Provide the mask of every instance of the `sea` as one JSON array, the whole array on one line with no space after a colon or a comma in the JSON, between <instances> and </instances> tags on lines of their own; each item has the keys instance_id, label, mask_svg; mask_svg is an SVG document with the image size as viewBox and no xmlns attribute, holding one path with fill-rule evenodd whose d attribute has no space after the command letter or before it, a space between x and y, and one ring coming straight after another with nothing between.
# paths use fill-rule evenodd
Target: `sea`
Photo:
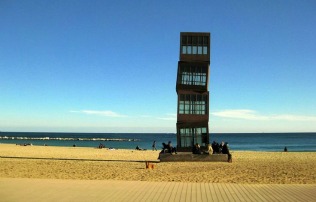
<instances>
[{"instance_id":1,"label":"sea","mask_svg":"<svg viewBox=\"0 0 316 202\"><path fill-rule=\"evenodd\" d=\"M138 146L143 149L151 150L153 141L156 141L156 146L159 151L163 143L171 141L174 146L176 145L176 133L62 133L40 132L0 132L0 145L4 144L31 145L38 145L72 147L97 147L102 143L106 148L121 149L134 149ZM230 150L241 151L269 151L273 152L278 151L283 151L286 146L288 151L299 152L316 152L316 133L210 133L210 144L214 141L219 143L223 141L228 142Z\"/></svg>"}]
</instances>

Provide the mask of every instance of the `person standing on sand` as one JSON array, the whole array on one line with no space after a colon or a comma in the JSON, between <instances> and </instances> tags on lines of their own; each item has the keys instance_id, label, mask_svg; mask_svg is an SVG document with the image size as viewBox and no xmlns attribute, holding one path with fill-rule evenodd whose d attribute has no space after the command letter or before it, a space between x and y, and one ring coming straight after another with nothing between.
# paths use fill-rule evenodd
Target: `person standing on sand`
<instances>
[{"instance_id":1,"label":"person standing on sand","mask_svg":"<svg viewBox=\"0 0 316 202\"><path fill-rule=\"evenodd\" d=\"M152 148L153 152L154 150L157 151L156 146L156 141L153 141Z\"/></svg>"}]
</instances>

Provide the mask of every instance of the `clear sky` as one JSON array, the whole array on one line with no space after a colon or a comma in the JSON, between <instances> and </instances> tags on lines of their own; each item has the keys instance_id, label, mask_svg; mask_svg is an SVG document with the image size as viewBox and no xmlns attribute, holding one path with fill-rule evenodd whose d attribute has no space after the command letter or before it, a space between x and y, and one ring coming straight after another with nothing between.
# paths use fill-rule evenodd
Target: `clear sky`
<instances>
[{"instance_id":1,"label":"clear sky","mask_svg":"<svg viewBox=\"0 0 316 202\"><path fill-rule=\"evenodd\" d=\"M316 132L316 0L276 0L266 1L244 0L240 1L228 0L197 0L193 1L177 0L144 1L134 0L99 1L93 0L0 0L0 131L104 132L176 132L177 95L175 90L177 66L179 55L180 32L211 32L210 101L210 132Z\"/></svg>"}]
</instances>

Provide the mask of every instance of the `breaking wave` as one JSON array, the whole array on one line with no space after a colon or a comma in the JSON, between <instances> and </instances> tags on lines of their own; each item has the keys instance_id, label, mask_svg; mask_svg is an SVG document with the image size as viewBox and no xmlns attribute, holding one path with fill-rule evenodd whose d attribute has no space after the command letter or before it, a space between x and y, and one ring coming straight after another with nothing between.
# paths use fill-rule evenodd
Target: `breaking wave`
<instances>
[{"instance_id":1,"label":"breaking wave","mask_svg":"<svg viewBox=\"0 0 316 202\"><path fill-rule=\"evenodd\" d=\"M0 139L9 140L49 140L66 141L110 141L127 142L131 142L140 141L139 139L121 138L84 138L66 137L16 137L0 136Z\"/></svg>"}]
</instances>

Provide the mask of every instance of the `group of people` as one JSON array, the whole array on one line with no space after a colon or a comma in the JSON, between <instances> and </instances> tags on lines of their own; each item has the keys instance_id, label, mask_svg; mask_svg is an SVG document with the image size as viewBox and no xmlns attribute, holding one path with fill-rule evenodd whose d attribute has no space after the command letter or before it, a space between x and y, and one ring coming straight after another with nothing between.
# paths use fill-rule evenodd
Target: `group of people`
<instances>
[{"instance_id":1,"label":"group of people","mask_svg":"<svg viewBox=\"0 0 316 202\"><path fill-rule=\"evenodd\" d=\"M162 151L159 153L168 153L172 154L173 153L177 154L177 150L176 147L173 147L171 141L170 141L166 144L167 143L162 143ZM156 145L156 141L153 141L152 145L152 149L153 151L157 151ZM135 149L138 150L147 150L142 148L141 148L137 145Z\"/></svg>"},{"instance_id":2,"label":"group of people","mask_svg":"<svg viewBox=\"0 0 316 202\"><path fill-rule=\"evenodd\" d=\"M17 144L15 145L26 146L32 146L32 143L26 143L22 144Z\"/></svg>"},{"instance_id":3,"label":"group of people","mask_svg":"<svg viewBox=\"0 0 316 202\"><path fill-rule=\"evenodd\" d=\"M200 146L197 142L194 146L192 152L194 154L200 154L204 153L215 154L226 154L230 155L229 147L227 142L222 141L221 144L220 144L215 141L213 141L212 145L208 145L208 147L207 151L202 151ZM172 146L171 140L170 142L169 140L168 144L164 143L162 143L162 149L161 153L173 153L177 154L177 148ZM156 147L156 141L154 141L152 145L152 151L157 150Z\"/></svg>"},{"instance_id":4,"label":"group of people","mask_svg":"<svg viewBox=\"0 0 316 202\"><path fill-rule=\"evenodd\" d=\"M162 143L162 147L163 145L161 153L168 153L172 154L173 153L177 154L177 148L172 146L171 140L170 142L169 140L168 144L164 143Z\"/></svg>"},{"instance_id":5,"label":"group of people","mask_svg":"<svg viewBox=\"0 0 316 202\"><path fill-rule=\"evenodd\" d=\"M228 142L226 142L222 141L221 144L220 144L215 141L214 140L212 144L213 154L227 154L228 156L228 162L232 162L232 156L229 150L229 147Z\"/></svg>"},{"instance_id":6,"label":"group of people","mask_svg":"<svg viewBox=\"0 0 316 202\"><path fill-rule=\"evenodd\" d=\"M215 141L213 141L212 146L208 145L207 151L201 151L200 145L197 143L193 146L192 153L195 154L209 153L212 154L230 154L229 147L227 142L221 142L221 144L220 144Z\"/></svg>"},{"instance_id":7,"label":"group of people","mask_svg":"<svg viewBox=\"0 0 316 202\"><path fill-rule=\"evenodd\" d=\"M227 142L222 141L220 145L217 141L212 141L214 142L210 145L208 145L208 147L207 151L202 151L199 144L197 143L193 146L192 153L195 154L209 153L210 154L226 154L230 155L229 147ZM166 145L166 143L162 143L162 149L161 153L173 153L177 154L177 148L172 146L172 144L170 140ZM157 151L156 145L156 141L153 141L152 145L152 149L153 151ZM98 147L99 148L101 149L106 147L101 143L100 143ZM137 145L135 149L138 150L147 150L141 148ZM285 148L284 151L287 151L287 148ZM77 145L73 145L74 147Z\"/></svg>"},{"instance_id":8,"label":"group of people","mask_svg":"<svg viewBox=\"0 0 316 202\"><path fill-rule=\"evenodd\" d=\"M229 151L228 142L226 142L222 141L221 144L220 144L215 141L213 141L212 145L211 145L213 150L213 154L227 154L231 153Z\"/></svg>"},{"instance_id":9,"label":"group of people","mask_svg":"<svg viewBox=\"0 0 316 202\"><path fill-rule=\"evenodd\" d=\"M100 143L98 147L100 149L105 148L105 145L101 143Z\"/></svg>"},{"instance_id":10,"label":"group of people","mask_svg":"<svg viewBox=\"0 0 316 202\"><path fill-rule=\"evenodd\" d=\"M228 156L228 161L231 162L232 156L229 150L228 142L226 142L222 141L221 144L220 144L215 141L213 141L213 142L210 146L210 144L207 145L207 149L206 151L202 151L200 145L197 143L193 146L192 151L193 154L204 154L202 153L209 154L227 154ZM164 153L177 154L177 148L172 146L172 144L170 140L167 144L163 142L162 145L162 149L160 153ZM152 148L153 151L157 150L156 147L156 141L153 141ZM137 146L136 149L137 150L145 150Z\"/></svg>"}]
</instances>

